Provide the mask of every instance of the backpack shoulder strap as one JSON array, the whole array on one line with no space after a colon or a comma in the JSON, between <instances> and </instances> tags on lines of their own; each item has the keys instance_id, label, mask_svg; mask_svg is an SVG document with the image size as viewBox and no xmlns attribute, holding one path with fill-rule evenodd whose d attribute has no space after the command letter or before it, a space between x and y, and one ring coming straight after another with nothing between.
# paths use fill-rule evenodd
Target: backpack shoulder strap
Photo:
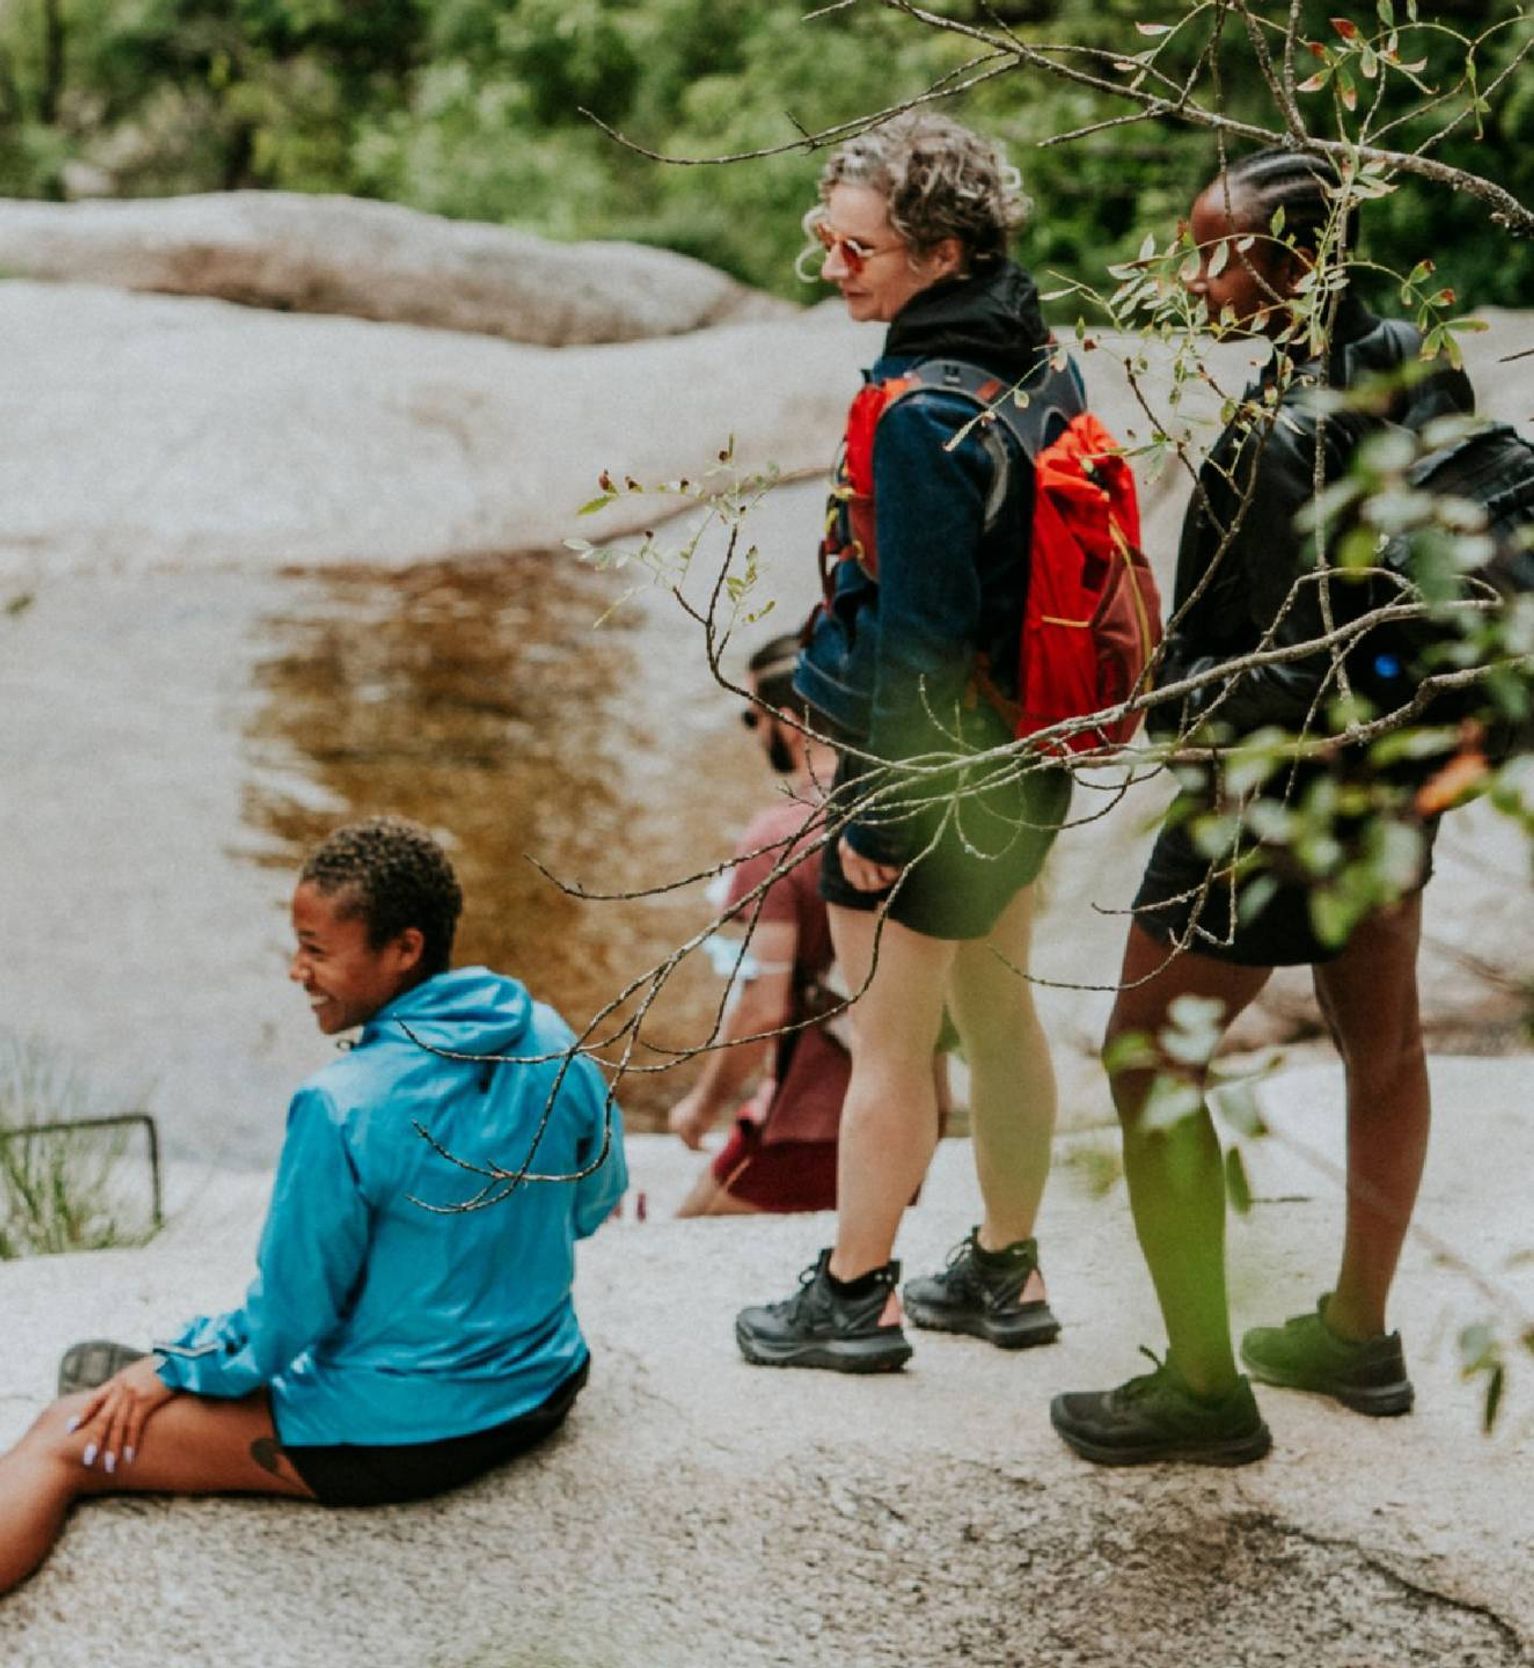
<instances>
[{"instance_id":1,"label":"backpack shoulder strap","mask_svg":"<svg viewBox=\"0 0 1534 1668\"><path fill-rule=\"evenodd\" d=\"M976 434L993 462L992 484L985 508L985 525L989 530L999 513L1010 484L1011 457L997 430L997 424L1008 431L1031 464L1086 408L1084 389L1075 362L1067 357L1063 367L1055 366L1053 338L1036 365L1020 382L1014 383L977 364L959 359L935 358L918 362L905 373L900 389L883 405L880 415L904 399L927 390L961 395L981 409Z\"/></svg>"},{"instance_id":2,"label":"backpack shoulder strap","mask_svg":"<svg viewBox=\"0 0 1534 1668\"><path fill-rule=\"evenodd\" d=\"M972 399L1012 433L1030 462L1087 408L1083 386L1075 362L1068 358L1060 368L1054 364L1054 343L1042 350L1036 367L1015 384L979 366L960 360L930 360L913 367L922 387L960 393Z\"/></svg>"}]
</instances>

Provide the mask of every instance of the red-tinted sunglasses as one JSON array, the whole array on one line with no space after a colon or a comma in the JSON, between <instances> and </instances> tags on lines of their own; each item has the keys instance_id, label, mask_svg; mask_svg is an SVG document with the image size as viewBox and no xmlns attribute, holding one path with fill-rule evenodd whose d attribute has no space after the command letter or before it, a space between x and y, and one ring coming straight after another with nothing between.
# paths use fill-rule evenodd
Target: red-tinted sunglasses
<instances>
[{"instance_id":1,"label":"red-tinted sunglasses","mask_svg":"<svg viewBox=\"0 0 1534 1668\"><path fill-rule=\"evenodd\" d=\"M847 235L838 233L825 220L816 220L812 226L813 233L828 255L834 252L839 253L849 273L854 276L861 273L869 260L881 254L893 251L903 246L897 243L876 248Z\"/></svg>"}]
</instances>

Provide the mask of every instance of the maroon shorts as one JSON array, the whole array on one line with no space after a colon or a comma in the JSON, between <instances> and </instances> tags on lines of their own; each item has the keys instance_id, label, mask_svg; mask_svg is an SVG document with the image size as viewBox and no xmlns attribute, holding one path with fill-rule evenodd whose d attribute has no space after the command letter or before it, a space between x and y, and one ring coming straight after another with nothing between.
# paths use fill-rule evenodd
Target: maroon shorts
<instances>
[{"instance_id":1,"label":"maroon shorts","mask_svg":"<svg viewBox=\"0 0 1534 1668\"><path fill-rule=\"evenodd\" d=\"M712 1164L714 1180L731 1196L762 1211L782 1213L832 1210L836 1208L837 1142L789 1141L763 1143L761 1124L742 1117Z\"/></svg>"}]
</instances>

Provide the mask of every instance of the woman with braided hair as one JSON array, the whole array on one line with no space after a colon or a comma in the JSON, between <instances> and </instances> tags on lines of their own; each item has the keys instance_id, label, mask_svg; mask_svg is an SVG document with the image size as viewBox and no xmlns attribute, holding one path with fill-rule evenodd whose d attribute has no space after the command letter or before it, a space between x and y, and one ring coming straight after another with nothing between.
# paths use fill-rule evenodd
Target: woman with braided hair
<instances>
[{"instance_id":1,"label":"woman with braided hair","mask_svg":"<svg viewBox=\"0 0 1534 1668\"><path fill-rule=\"evenodd\" d=\"M1218 1003L1222 1031L1256 998L1277 965L1310 965L1321 1010L1347 1069L1348 1224L1336 1286L1311 1313L1245 1334L1241 1356L1259 1380L1320 1392L1363 1414L1401 1414L1413 1400L1398 1334L1386 1331L1386 1303L1420 1180L1429 1127L1429 1091L1418 1011L1416 963L1433 828L1425 828L1417 884L1398 902L1364 917L1340 947L1316 936L1308 880L1237 869L1233 850L1212 858L1196 846L1187 815L1215 804L1218 782L1185 793L1156 840L1136 903L1106 1048L1133 1212L1170 1338L1165 1362L1114 1390L1060 1395L1051 1408L1056 1430L1084 1457L1111 1465L1170 1459L1213 1464L1243 1464L1267 1452L1270 1435L1231 1350L1223 1254L1225 1200L1221 1152L1207 1108L1166 1128L1146 1113L1158 1076L1203 1088L1204 1072L1160 1049L1176 1003L1189 996ZM1322 350L1312 356L1294 306L1309 273L1325 264L1335 281L1353 239L1336 169L1308 155L1269 149L1231 163L1195 200L1189 226L1201 260L1190 287L1214 325L1275 339L1273 357L1203 466L1183 530L1163 686L1270 647L1297 648L1324 636L1328 625L1299 517L1322 483L1339 478L1375 417L1311 397L1315 389L1348 389L1371 377L1391 393L1390 420L1412 429L1474 406L1469 381L1445 364L1419 365L1422 337L1409 325L1376 317L1348 290L1315 292L1332 315ZM1153 711L1151 732L1172 741L1216 722L1228 740L1271 726L1309 732L1319 721L1334 672L1331 653L1323 649L1204 682L1178 712ZM1282 768L1261 793L1273 803L1298 798L1319 766ZM1368 607L1368 586L1331 586L1334 621Z\"/></svg>"}]
</instances>

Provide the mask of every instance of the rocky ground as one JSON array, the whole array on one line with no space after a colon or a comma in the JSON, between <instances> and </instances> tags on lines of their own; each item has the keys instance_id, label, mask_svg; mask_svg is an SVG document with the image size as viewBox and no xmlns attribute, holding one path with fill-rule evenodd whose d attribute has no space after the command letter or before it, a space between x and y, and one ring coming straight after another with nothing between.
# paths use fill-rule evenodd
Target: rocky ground
<instances>
[{"instance_id":1,"label":"rocky ground","mask_svg":"<svg viewBox=\"0 0 1534 1668\"><path fill-rule=\"evenodd\" d=\"M1243 1471L1096 1471L1071 1457L1046 1423L1052 1392L1111 1383L1142 1366L1134 1346L1160 1342L1120 1183L1095 1191L1111 1170L1111 1144L1094 1136L1064 1142L1041 1233L1054 1299L1067 1328L1058 1347L1010 1357L971 1340L923 1336L905 1374L875 1381L747 1368L729 1336L736 1307L784 1292L830 1231L827 1218L678 1223L660 1220L694 1161L658 1137L634 1142L635 1186L647 1191L647 1221L629 1209L582 1250L579 1300L597 1359L592 1384L567 1430L546 1450L446 1501L350 1515L264 1502L123 1500L80 1508L43 1573L0 1607L0 1655L11 1668L86 1662L149 1668L171 1657L238 1668L703 1668L715 1664L847 1668L1021 1664L1357 1668L1508 1668L1534 1660L1529 1468L1534 1409L1527 1356L1512 1361L1508 1398L1494 1435L1481 1434L1479 1390L1460 1381L1455 1334L1489 1305L1444 1252L1486 1274L1504 1294L1503 1326L1532 1302L1523 1180L1531 1137L1519 1064L1435 1060L1438 1132L1419 1219L1434 1239L1408 1249L1397 1309L1420 1399L1409 1419L1371 1422L1304 1394L1265 1394L1275 1453ZM0 1367L0 1441L12 1438L44 1403L57 1352L80 1335L147 1336L185 1311L235 1298L246 1275L263 1188L247 1180L203 1176L178 1222L150 1249L0 1266L0 1296L12 1341ZM1236 1310L1242 1324L1306 1308L1329 1276L1339 1216L1335 1188L1291 1142L1336 1152L1338 1077L1326 1069L1281 1077L1264 1092L1277 1135L1248 1151L1258 1204L1230 1233ZM902 1240L908 1270L930 1267L974 1219L967 1143L948 1142Z\"/></svg>"}]
</instances>

